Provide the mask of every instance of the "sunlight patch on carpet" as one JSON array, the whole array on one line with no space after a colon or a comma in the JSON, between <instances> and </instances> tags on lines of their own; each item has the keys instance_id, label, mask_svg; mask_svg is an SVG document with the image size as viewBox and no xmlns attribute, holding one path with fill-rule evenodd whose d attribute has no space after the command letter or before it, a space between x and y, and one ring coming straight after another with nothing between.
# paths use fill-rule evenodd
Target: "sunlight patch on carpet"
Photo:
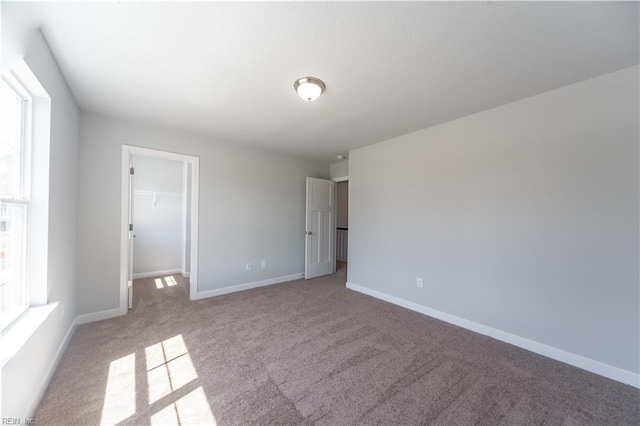
<instances>
[{"instance_id":1,"label":"sunlight patch on carpet","mask_svg":"<svg viewBox=\"0 0 640 426\"><path fill-rule=\"evenodd\" d=\"M149 403L151 404L168 395L198 378L196 371L183 339L182 335L178 335L162 342L148 347L145 350L147 369L147 376L149 391Z\"/></svg>"},{"instance_id":2,"label":"sunlight patch on carpet","mask_svg":"<svg viewBox=\"0 0 640 426\"><path fill-rule=\"evenodd\" d=\"M136 396L135 373L135 354L131 354L111 362L109 368L108 379L106 387L104 403L100 425L112 425L116 424L132 415L136 412Z\"/></svg>"},{"instance_id":3,"label":"sunlight patch on carpet","mask_svg":"<svg viewBox=\"0 0 640 426\"><path fill-rule=\"evenodd\" d=\"M198 388L151 416L150 421L151 425L216 425L216 420L210 408L210 404L202 387Z\"/></svg>"}]
</instances>

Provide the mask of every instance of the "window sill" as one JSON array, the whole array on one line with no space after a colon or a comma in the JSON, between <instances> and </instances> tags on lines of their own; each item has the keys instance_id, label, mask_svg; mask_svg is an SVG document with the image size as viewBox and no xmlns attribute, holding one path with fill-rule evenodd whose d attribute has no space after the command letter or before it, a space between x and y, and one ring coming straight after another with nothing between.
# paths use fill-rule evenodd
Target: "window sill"
<instances>
[{"instance_id":1,"label":"window sill","mask_svg":"<svg viewBox=\"0 0 640 426\"><path fill-rule=\"evenodd\" d=\"M41 306L36 306L28 308L25 313L4 331L0 339L0 349L1 367L4 367L12 358L16 354L41 326L58 306L59 302L56 302Z\"/></svg>"}]
</instances>

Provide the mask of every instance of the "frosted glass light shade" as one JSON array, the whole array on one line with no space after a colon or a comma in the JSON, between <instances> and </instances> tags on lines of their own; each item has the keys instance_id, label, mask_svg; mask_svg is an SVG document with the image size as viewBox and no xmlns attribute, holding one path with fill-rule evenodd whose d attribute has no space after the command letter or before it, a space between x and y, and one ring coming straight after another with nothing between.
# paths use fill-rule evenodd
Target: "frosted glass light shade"
<instances>
[{"instance_id":1,"label":"frosted glass light shade","mask_svg":"<svg viewBox=\"0 0 640 426\"><path fill-rule=\"evenodd\" d=\"M306 77L297 80L294 84L294 88L300 97L305 100L309 102L316 100L323 92L325 88L324 83L320 80L316 78L312 77Z\"/></svg>"}]
</instances>

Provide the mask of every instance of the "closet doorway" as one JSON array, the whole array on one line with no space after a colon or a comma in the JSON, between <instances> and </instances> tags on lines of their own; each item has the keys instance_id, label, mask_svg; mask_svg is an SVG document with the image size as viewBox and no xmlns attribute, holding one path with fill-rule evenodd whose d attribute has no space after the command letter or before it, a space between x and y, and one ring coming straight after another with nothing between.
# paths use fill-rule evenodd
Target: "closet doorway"
<instances>
[{"instance_id":1,"label":"closet doorway","mask_svg":"<svg viewBox=\"0 0 640 426\"><path fill-rule=\"evenodd\" d=\"M197 287L197 275L198 183L199 162L197 157L138 147L123 145L122 158L122 189L121 282L120 309L125 310L132 307L134 279L151 278L159 278L159 285L166 286L176 285L176 277L189 278L189 283L186 289L191 300L196 299Z\"/></svg>"},{"instance_id":2,"label":"closet doorway","mask_svg":"<svg viewBox=\"0 0 640 426\"><path fill-rule=\"evenodd\" d=\"M134 155L133 160L134 170L132 190L134 235L133 254L133 279L170 276L174 274L189 275L186 245L187 241L186 232L188 219L185 214L187 199L184 167L187 165L181 161L138 155Z\"/></svg>"}]
</instances>

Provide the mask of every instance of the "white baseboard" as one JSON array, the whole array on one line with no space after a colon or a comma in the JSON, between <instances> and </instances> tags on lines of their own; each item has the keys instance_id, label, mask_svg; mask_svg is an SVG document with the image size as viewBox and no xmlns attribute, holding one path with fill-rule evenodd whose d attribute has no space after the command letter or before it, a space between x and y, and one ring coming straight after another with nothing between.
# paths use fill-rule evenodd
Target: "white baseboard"
<instances>
[{"instance_id":1,"label":"white baseboard","mask_svg":"<svg viewBox=\"0 0 640 426\"><path fill-rule=\"evenodd\" d=\"M164 276L168 275L177 274L182 274L182 269L178 268L176 269L162 270L138 273L134 273L133 275L133 279L137 279L144 278Z\"/></svg>"},{"instance_id":2,"label":"white baseboard","mask_svg":"<svg viewBox=\"0 0 640 426\"><path fill-rule=\"evenodd\" d=\"M49 367L47 373L44 377L40 385L34 395L26 416L28 418L33 418L36 410L51 380L66 349L75 331L77 324L77 316L70 326L56 353L56 354Z\"/></svg>"},{"instance_id":3,"label":"white baseboard","mask_svg":"<svg viewBox=\"0 0 640 426\"><path fill-rule=\"evenodd\" d=\"M481 324L453 315L449 314L393 296L352 283L347 282L347 288L388 302L455 325L496 339L530 351L553 359L637 388L640 388L640 374L632 372L594 360L541 343Z\"/></svg>"},{"instance_id":4,"label":"white baseboard","mask_svg":"<svg viewBox=\"0 0 640 426\"><path fill-rule=\"evenodd\" d=\"M80 315L76 319L77 325L98 321L112 318L126 314L127 310L125 306L124 311L119 308L112 309L93 313Z\"/></svg>"},{"instance_id":5,"label":"white baseboard","mask_svg":"<svg viewBox=\"0 0 640 426\"><path fill-rule=\"evenodd\" d=\"M182 272L181 275L185 278L189 278L190 276L190 272Z\"/></svg>"},{"instance_id":6,"label":"white baseboard","mask_svg":"<svg viewBox=\"0 0 640 426\"><path fill-rule=\"evenodd\" d=\"M300 279L304 278L304 273L299 273L291 275L279 277L232 286L200 292L197 293L195 299L197 300L246 290L254 288L276 284Z\"/></svg>"}]
</instances>

